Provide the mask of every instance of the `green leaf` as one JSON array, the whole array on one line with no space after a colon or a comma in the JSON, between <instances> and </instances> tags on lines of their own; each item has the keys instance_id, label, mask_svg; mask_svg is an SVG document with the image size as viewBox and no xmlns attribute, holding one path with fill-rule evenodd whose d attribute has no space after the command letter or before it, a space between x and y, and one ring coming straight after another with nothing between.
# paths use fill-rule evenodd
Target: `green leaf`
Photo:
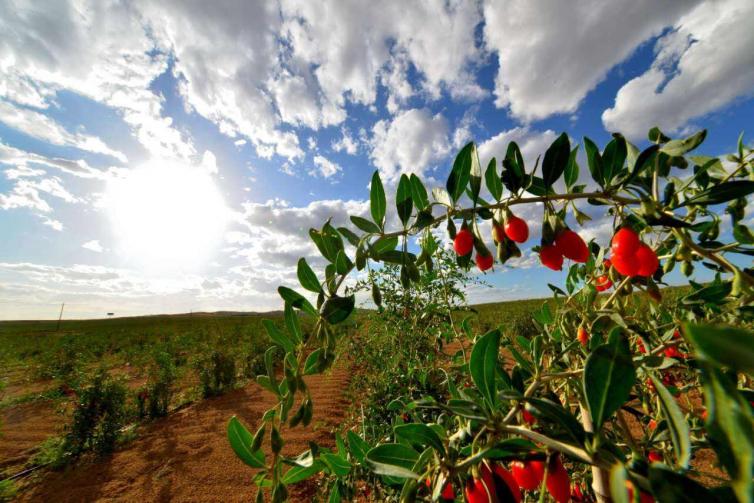
<instances>
[{"instance_id":1,"label":"green leaf","mask_svg":"<svg viewBox=\"0 0 754 503\"><path fill-rule=\"evenodd\" d=\"M397 190L396 199L396 206L399 218L405 227L409 220L410 219L413 208L412 190L409 178L405 174L401 175Z\"/></svg>"},{"instance_id":2,"label":"green leaf","mask_svg":"<svg viewBox=\"0 0 754 503\"><path fill-rule=\"evenodd\" d=\"M419 475L410 470L419 457L419 453L415 450L403 444L389 443L376 446L366 454L366 461L374 472L378 474L401 478L410 478L419 479Z\"/></svg>"},{"instance_id":3,"label":"green leaf","mask_svg":"<svg viewBox=\"0 0 754 503\"><path fill-rule=\"evenodd\" d=\"M307 479L323 470L324 464L318 460L315 460L314 463L307 467L298 466L294 466L287 471L281 478L281 482L286 485L292 485Z\"/></svg>"},{"instance_id":4,"label":"green leaf","mask_svg":"<svg viewBox=\"0 0 754 503\"><path fill-rule=\"evenodd\" d=\"M657 501L662 502L685 503L715 503L719 501L713 493L697 482L685 476L675 472L661 464L652 464L649 469L649 479L652 491Z\"/></svg>"},{"instance_id":5,"label":"green leaf","mask_svg":"<svg viewBox=\"0 0 754 503\"><path fill-rule=\"evenodd\" d=\"M317 310L313 307L309 301L301 295L292 289L282 286L277 289L279 294L284 300L284 301L289 303L294 307L314 316L318 316Z\"/></svg>"},{"instance_id":6,"label":"green leaf","mask_svg":"<svg viewBox=\"0 0 754 503\"><path fill-rule=\"evenodd\" d=\"M353 264L346 254L344 250L340 250L336 258L335 265L337 273L341 275L346 275L353 268Z\"/></svg>"},{"instance_id":7,"label":"green leaf","mask_svg":"<svg viewBox=\"0 0 754 503\"><path fill-rule=\"evenodd\" d=\"M291 305L285 303L284 314L285 322L289 333L293 338L295 343L300 343L302 340L302 333L300 325L300 321L298 316Z\"/></svg>"},{"instance_id":8,"label":"green leaf","mask_svg":"<svg viewBox=\"0 0 754 503\"><path fill-rule=\"evenodd\" d=\"M379 171L375 171L372 178L370 190L370 209L373 220L381 229L384 228L384 221L386 209L386 198L383 185L379 175Z\"/></svg>"},{"instance_id":9,"label":"green leaf","mask_svg":"<svg viewBox=\"0 0 754 503\"><path fill-rule=\"evenodd\" d=\"M664 144L660 149L660 151L672 157L681 156L692 150L702 143L706 136L707 132L706 130L702 130L687 138L682 140L671 140Z\"/></svg>"},{"instance_id":10,"label":"green leaf","mask_svg":"<svg viewBox=\"0 0 754 503\"><path fill-rule=\"evenodd\" d=\"M728 367L754 375L754 332L741 328L718 326L685 324L684 333L695 349L698 356L703 359L721 366Z\"/></svg>"},{"instance_id":11,"label":"green leaf","mask_svg":"<svg viewBox=\"0 0 754 503\"><path fill-rule=\"evenodd\" d=\"M652 145L641 152L634 163L631 173L625 183L629 183L637 177L648 167L652 164L659 149L659 145Z\"/></svg>"},{"instance_id":12,"label":"green leaf","mask_svg":"<svg viewBox=\"0 0 754 503\"><path fill-rule=\"evenodd\" d=\"M670 141L670 138L663 134L658 127L655 126L650 129L648 134L648 138L650 142L658 144L666 143L666 142Z\"/></svg>"},{"instance_id":13,"label":"green leaf","mask_svg":"<svg viewBox=\"0 0 754 503\"><path fill-rule=\"evenodd\" d=\"M319 373L320 369L319 363L324 352L321 347L311 352L305 361L304 368L304 375L309 375Z\"/></svg>"},{"instance_id":14,"label":"green leaf","mask_svg":"<svg viewBox=\"0 0 754 503\"><path fill-rule=\"evenodd\" d=\"M265 463L264 453L261 450L251 451L250 447L254 438L249 431L245 428L234 415L228 423L227 431L227 435L232 448L235 453L244 463L253 468L265 468Z\"/></svg>"},{"instance_id":15,"label":"green leaf","mask_svg":"<svg viewBox=\"0 0 754 503\"><path fill-rule=\"evenodd\" d=\"M599 430L606 419L610 416L627 401L636 376L630 352L626 349L626 344L620 343L601 345L594 349L588 357L585 365L583 379L587 402L594 425L595 431Z\"/></svg>"},{"instance_id":16,"label":"green leaf","mask_svg":"<svg viewBox=\"0 0 754 503\"><path fill-rule=\"evenodd\" d=\"M333 296L326 300L322 307L322 316L329 324L337 324L348 318L348 317L354 309L355 303L355 295L351 295L347 297Z\"/></svg>"},{"instance_id":17,"label":"green leaf","mask_svg":"<svg viewBox=\"0 0 754 503\"><path fill-rule=\"evenodd\" d=\"M298 262L297 271L297 275L302 287L315 293L319 293L321 290L321 286L316 275L308 264L305 258L300 258Z\"/></svg>"},{"instance_id":18,"label":"green leaf","mask_svg":"<svg viewBox=\"0 0 754 503\"><path fill-rule=\"evenodd\" d=\"M624 465L617 463L610 470L610 492L613 503L634 503L629 500L626 486L626 482L628 481L627 473Z\"/></svg>"},{"instance_id":19,"label":"green leaf","mask_svg":"<svg viewBox=\"0 0 754 503\"><path fill-rule=\"evenodd\" d=\"M498 364L498 357L501 335L500 331L496 329L489 332L478 339L474 345L470 358L469 367L472 379L482 395L485 399L490 407L494 406L497 400L496 391L496 371Z\"/></svg>"},{"instance_id":20,"label":"green leaf","mask_svg":"<svg viewBox=\"0 0 754 503\"><path fill-rule=\"evenodd\" d=\"M665 417L679 468L687 469L690 459L691 453L690 434L689 429L684 417L673 396L655 375L650 374L650 377L656 389L664 417Z\"/></svg>"},{"instance_id":21,"label":"green leaf","mask_svg":"<svg viewBox=\"0 0 754 503\"><path fill-rule=\"evenodd\" d=\"M508 144L505 158L503 160L503 169L501 178L504 185L512 192L517 192L520 188L524 186L526 177L525 170L524 161L519 148L515 141Z\"/></svg>"},{"instance_id":22,"label":"green leaf","mask_svg":"<svg viewBox=\"0 0 754 503\"><path fill-rule=\"evenodd\" d=\"M397 246L399 241L398 237L394 236L383 236L378 239L373 243L372 243L371 247L375 255L380 255L388 251L393 251Z\"/></svg>"},{"instance_id":23,"label":"green leaf","mask_svg":"<svg viewBox=\"0 0 754 503\"><path fill-rule=\"evenodd\" d=\"M601 155L597 146L589 138L584 137L585 152L586 152L589 169L593 179L601 186L605 186L603 171L603 163Z\"/></svg>"},{"instance_id":24,"label":"green leaf","mask_svg":"<svg viewBox=\"0 0 754 503\"><path fill-rule=\"evenodd\" d=\"M294 348L293 342L288 338L286 334L281 331L271 320L265 319L262 322L269 336L273 342L277 344L283 348L285 352L292 352Z\"/></svg>"},{"instance_id":25,"label":"green leaf","mask_svg":"<svg viewBox=\"0 0 754 503\"><path fill-rule=\"evenodd\" d=\"M449 177L446 183L446 188L453 204L463 194L469 181L474 147L474 143L470 142L462 148L456 157Z\"/></svg>"},{"instance_id":26,"label":"green leaf","mask_svg":"<svg viewBox=\"0 0 754 503\"><path fill-rule=\"evenodd\" d=\"M627 149L625 139L620 135L613 138L607 145L602 155L603 165L603 177L605 185L609 185L610 182L615 175L618 174L623 167L627 156Z\"/></svg>"},{"instance_id":27,"label":"green leaf","mask_svg":"<svg viewBox=\"0 0 754 503\"><path fill-rule=\"evenodd\" d=\"M325 452L321 454L321 458L333 474L339 477L343 477L349 473L351 469L351 465L347 460L336 454Z\"/></svg>"},{"instance_id":28,"label":"green leaf","mask_svg":"<svg viewBox=\"0 0 754 503\"><path fill-rule=\"evenodd\" d=\"M732 479L731 485L739 501L750 503L754 500L754 490L752 478L754 474L754 431L751 406L736 389L735 383L720 371L705 364L702 369L705 403L708 414L706 426L708 437L716 452L720 461Z\"/></svg>"},{"instance_id":29,"label":"green leaf","mask_svg":"<svg viewBox=\"0 0 754 503\"><path fill-rule=\"evenodd\" d=\"M427 425L419 423L412 423L408 424L398 425L393 428L396 436L404 439L413 445L426 446L431 447L440 453L445 453L445 449L441 439L435 431Z\"/></svg>"},{"instance_id":30,"label":"green leaf","mask_svg":"<svg viewBox=\"0 0 754 503\"><path fill-rule=\"evenodd\" d=\"M482 177L482 172L478 156L478 154L475 144L472 149L471 156L470 183L471 198L473 202L477 203L481 189Z\"/></svg>"},{"instance_id":31,"label":"green leaf","mask_svg":"<svg viewBox=\"0 0 754 503\"><path fill-rule=\"evenodd\" d=\"M569 140L566 133L562 133L551 145L545 153L542 165L544 185L548 188L552 186L554 182L558 180L568 165L571 153Z\"/></svg>"},{"instance_id":32,"label":"green leaf","mask_svg":"<svg viewBox=\"0 0 754 503\"><path fill-rule=\"evenodd\" d=\"M369 444L365 441L358 435L354 432L349 430L347 433L347 438L350 452L362 465L365 461L366 455L369 449Z\"/></svg>"},{"instance_id":33,"label":"green leaf","mask_svg":"<svg viewBox=\"0 0 754 503\"><path fill-rule=\"evenodd\" d=\"M744 244L754 244L754 235L748 227L742 224L736 224L733 229L733 233L734 237L739 243Z\"/></svg>"},{"instance_id":34,"label":"green leaf","mask_svg":"<svg viewBox=\"0 0 754 503\"><path fill-rule=\"evenodd\" d=\"M493 157L489 162L485 174L485 179L487 187L493 197L497 202L501 199L503 191L503 187L501 179L496 170L496 159Z\"/></svg>"},{"instance_id":35,"label":"green leaf","mask_svg":"<svg viewBox=\"0 0 754 503\"><path fill-rule=\"evenodd\" d=\"M350 220L356 227L365 232L370 233L380 233L381 231L380 227L374 223L364 218L357 216L350 216Z\"/></svg>"},{"instance_id":36,"label":"green leaf","mask_svg":"<svg viewBox=\"0 0 754 503\"><path fill-rule=\"evenodd\" d=\"M412 196L415 206L420 210L425 209L429 204L428 194L426 189L421 181L418 176L412 173L410 177L411 189Z\"/></svg>"},{"instance_id":37,"label":"green leaf","mask_svg":"<svg viewBox=\"0 0 754 503\"><path fill-rule=\"evenodd\" d=\"M744 180L734 180L713 186L695 195L681 203L680 206L685 206L691 204L707 205L720 204L738 198L745 197L754 192L754 181Z\"/></svg>"},{"instance_id":38,"label":"green leaf","mask_svg":"<svg viewBox=\"0 0 754 503\"><path fill-rule=\"evenodd\" d=\"M568 163L565 170L564 175L564 179L565 183L568 188L572 187L578 180L579 174L579 168L577 160L578 146L576 146L571 152Z\"/></svg>"}]
</instances>

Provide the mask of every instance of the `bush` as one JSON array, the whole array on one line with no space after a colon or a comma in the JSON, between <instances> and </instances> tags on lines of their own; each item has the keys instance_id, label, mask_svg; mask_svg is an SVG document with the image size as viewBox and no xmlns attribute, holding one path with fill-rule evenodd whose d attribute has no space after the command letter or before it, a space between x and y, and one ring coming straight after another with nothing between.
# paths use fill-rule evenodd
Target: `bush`
<instances>
[{"instance_id":1,"label":"bush","mask_svg":"<svg viewBox=\"0 0 754 503\"><path fill-rule=\"evenodd\" d=\"M750 269L754 235L743 219L754 187L754 150L741 143L725 158L686 154L702 144L706 131L675 141L653 127L642 151L616 132L601 152L591 140L583 140L589 170L580 178L577 151L563 132L528 171L515 141L483 170L473 142L459 151L445 186L429 193L416 175L401 175L394 198L397 218L387 214L387 198L378 172L373 175L370 191L370 220L361 216L350 217L357 231L327 223L308 232L327 264L321 280L302 258L296 268L301 287L317 296L316 306L295 290L281 286L287 329L267 328L281 356L268 359L268 375L258 380L278 398L258 431L270 431L270 449L277 455L265 460L262 433L254 436L234 417L227 432L234 452L250 466L265 469L255 483L271 489L273 502L287 498L286 486L321 472L329 479L330 500L337 501L358 487L357 478L367 478L380 501L438 501L443 493L458 498L464 488L468 501L519 500L522 489L529 500L584 501L754 501L754 270ZM493 322L489 331L474 335L471 353L452 360L457 370L420 398L404 391L423 387L431 375L421 367L427 334L416 307L427 305L419 293L422 280L440 266L432 258L437 245L435 235L447 231L459 266L488 270L496 260L500 266L521 255L518 245L528 237L528 226L512 212L525 203L542 209L541 233L532 249L547 268L565 271L563 285L549 285L555 300L542 303L531 313L535 323L520 319L512 329ZM378 435L365 438L350 430L333 450L314 445L298 458L308 464L284 470L290 459L279 456L283 423L294 426L302 419L298 411L290 417L298 393L311 411L311 398L301 378L332 366L336 328L353 314L356 300L347 280L357 270L368 276L376 306L391 296L378 320L394 327L366 357L386 365L383 392L404 394L411 402L391 402L390 409L405 415L399 422L382 416ZM614 218L612 243L585 242L573 229L588 219L587 205ZM694 464L694 455L708 448L725 475ZM314 340L302 341L298 313L311 318L316 327ZM664 290L676 265L689 284L681 290ZM403 289L385 288L377 269L390 272ZM463 320L453 334L473 334L472 325ZM492 228L494 251L489 249L481 226ZM701 267L710 271L705 284L691 277ZM699 477L717 481L719 487L704 487ZM278 365L284 369L283 381L270 370Z\"/></svg>"},{"instance_id":2,"label":"bush","mask_svg":"<svg viewBox=\"0 0 754 503\"><path fill-rule=\"evenodd\" d=\"M17 494L17 488L12 480L2 480L0 483L0 503L10 502L14 500Z\"/></svg>"},{"instance_id":3,"label":"bush","mask_svg":"<svg viewBox=\"0 0 754 503\"><path fill-rule=\"evenodd\" d=\"M149 372L148 382L145 387L138 391L137 396L137 405L139 417L143 418L145 417L154 418L163 417L167 415L174 391L173 387L176 379L176 370L171 353L164 351L157 351L154 355L154 359Z\"/></svg>"},{"instance_id":4,"label":"bush","mask_svg":"<svg viewBox=\"0 0 754 503\"><path fill-rule=\"evenodd\" d=\"M75 457L86 451L93 451L99 454L109 453L113 450L121 429L124 425L127 418L126 403L127 389L119 382L109 377L104 370L100 370L87 382L80 387L78 394L78 399L75 405L72 421L65 439L65 450Z\"/></svg>"},{"instance_id":5,"label":"bush","mask_svg":"<svg viewBox=\"0 0 754 503\"><path fill-rule=\"evenodd\" d=\"M236 382L236 366L235 361L232 357L221 351L214 350L208 358L203 358L198 360L195 365L198 372L203 396L206 397L216 396L235 386Z\"/></svg>"}]
</instances>

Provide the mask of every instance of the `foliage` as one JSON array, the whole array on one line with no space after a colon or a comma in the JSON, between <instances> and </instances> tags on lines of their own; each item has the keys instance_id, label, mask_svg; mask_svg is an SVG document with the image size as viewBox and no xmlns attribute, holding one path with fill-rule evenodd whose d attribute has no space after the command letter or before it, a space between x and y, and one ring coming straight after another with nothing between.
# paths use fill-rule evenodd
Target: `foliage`
<instances>
[{"instance_id":1,"label":"foliage","mask_svg":"<svg viewBox=\"0 0 754 503\"><path fill-rule=\"evenodd\" d=\"M233 356L217 348L207 356L201 357L196 361L195 366L198 372L203 396L206 397L216 396L221 394L235 386L237 378L236 373L236 364Z\"/></svg>"},{"instance_id":2,"label":"foliage","mask_svg":"<svg viewBox=\"0 0 754 503\"><path fill-rule=\"evenodd\" d=\"M173 360L173 356L169 352L162 350L157 350L154 355L154 361L150 368L147 384L137 394L137 400L138 414L140 418L148 417L153 418L163 417L167 415L174 392L174 385L176 378L176 367Z\"/></svg>"},{"instance_id":3,"label":"foliage","mask_svg":"<svg viewBox=\"0 0 754 503\"><path fill-rule=\"evenodd\" d=\"M127 418L126 402L127 390L120 382L108 376L105 371L101 370L94 374L90 382L85 383L79 391L69 431L66 436L65 451L75 457L83 452L91 450L99 454L103 454L111 452L115 446L120 430L124 425Z\"/></svg>"},{"instance_id":4,"label":"foliage","mask_svg":"<svg viewBox=\"0 0 754 503\"><path fill-rule=\"evenodd\" d=\"M349 472L366 472L402 500L438 499L448 481L458 491L473 478L475 488L508 460L546 461L540 499L546 499L545 489L562 500L563 459L573 479L591 483L590 499L628 501L628 486L635 496L652 494L662 501L754 501L751 397L753 290L752 270L736 265L754 253L754 240L743 222L749 195L754 192L752 150L740 143L725 165L719 158L686 155L704 141L706 131L674 141L655 128L649 134L650 145L641 151L617 133L601 152L590 139L583 139L593 191L580 183L576 149L564 133L541 156L541 165L527 171L517 144L511 142L500 165L494 158L483 173L474 143L467 144L456 157L445 188L434 188L431 201L419 177L402 175L395 198L398 229L389 231L385 190L378 174L373 175L370 193L372 221L356 216L351 221L361 233L329 223L308 233L327 263L321 280L302 258L297 270L301 286L318 297L315 305L294 289L279 288L285 307L286 327L265 326L276 349L266 352L267 374L256 379L279 398L254 436L234 417L228 431L235 453L260 470L254 481L270 489L273 502L287 499L286 486L323 471L331 479L331 502L349 495ZM558 270L561 256L572 259L563 286L551 285L555 301L543 303L533 314L534 323L516 334L497 323L475 337L470 355L462 354L458 376L449 375L444 388L395 408L409 415L409 424L394 423L386 438L366 440L352 432L331 451L314 446L294 459L280 454L282 425L310 424L312 413L311 397L301 376L326 370L334 362L338 326L354 312L355 293L340 289L352 271L372 270L375 263L393 267L409 306L425 271L440 267L433 257L434 233L443 223L451 239L462 236L455 263L468 268L473 255L466 241L470 231L480 270L489 251L479 226L486 221L502 226L520 204L542 204L542 239L534 251L547 253L547 265ZM639 235L641 252L612 253L621 264L605 262L608 251L595 241L587 245L568 227L569 213L579 225L588 219L583 202L613 217L615 230L628 227ZM700 449L711 447L731 481L713 491L694 481L693 457ZM698 266L712 270L715 279L705 285L688 279L688 291L663 303L660 287L677 264L688 278ZM685 413L676 395L702 388L706 420L695 411ZM501 264L520 253L514 241L497 236L496 257ZM383 298L379 277L370 275L376 305ZM299 317L311 319L315 329L305 335L301 330ZM721 230L724 211L732 221L732 237ZM664 463L646 462L650 451L658 451ZM426 339L421 326L403 337ZM640 425L640 434L628 427L627 413ZM409 246L409 237L419 235L420 251ZM271 460L259 448L269 437ZM611 285L601 296L596 290L609 280Z\"/></svg>"},{"instance_id":5,"label":"foliage","mask_svg":"<svg viewBox=\"0 0 754 503\"><path fill-rule=\"evenodd\" d=\"M10 502L14 500L17 494L17 488L12 480L2 480L0 483L0 503Z\"/></svg>"}]
</instances>

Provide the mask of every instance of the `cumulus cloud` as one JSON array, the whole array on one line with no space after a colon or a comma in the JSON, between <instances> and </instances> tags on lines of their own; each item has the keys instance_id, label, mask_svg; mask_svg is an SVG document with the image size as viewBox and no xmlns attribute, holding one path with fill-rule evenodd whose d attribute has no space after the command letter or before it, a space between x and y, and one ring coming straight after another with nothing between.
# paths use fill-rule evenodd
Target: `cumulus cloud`
<instances>
[{"instance_id":1,"label":"cumulus cloud","mask_svg":"<svg viewBox=\"0 0 754 503\"><path fill-rule=\"evenodd\" d=\"M341 172L342 171L342 167L321 155L316 155L313 161L316 167L308 172L312 176L319 176L325 178L329 178Z\"/></svg>"},{"instance_id":2,"label":"cumulus cloud","mask_svg":"<svg viewBox=\"0 0 754 503\"><path fill-rule=\"evenodd\" d=\"M332 149L336 152L344 152L350 155L354 155L357 154L359 148L359 144L358 140L351 136L350 132L345 128L341 128L341 138L336 141L332 142Z\"/></svg>"},{"instance_id":3,"label":"cumulus cloud","mask_svg":"<svg viewBox=\"0 0 754 503\"><path fill-rule=\"evenodd\" d=\"M587 0L572 2L551 2L547 0L505 0L486 3L484 7L484 35L487 48L498 56L499 68L495 81L495 104L499 107L508 107L513 116L525 121L539 120L555 113L573 113L587 93L603 80L609 70L629 56L640 44L675 22L679 16L692 9L699 1L675 0L658 3L652 0L637 0L629 2L618 0L595 2Z\"/></svg>"},{"instance_id":4,"label":"cumulus cloud","mask_svg":"<svg viewBox=\"0 0 754 503\"><path fill-rule=\"evenodd\" d=\"M726 0L703 3L679 19L670 32L659 39L655 45L656 58L649 70L626 83L617 93L614 106L604 111L601 119L608 130L619 130L633 138L644 137L649 128L658 125L668 131L676 131L693 119L718 109L732 102L735 98L754 95L754 32L751 28L750 20L754 14L754 3L746 0Z\"/></svg>"},{"instance_id":5,"label":"cumulus cloud","mask_svg":"<svg viewBox=\"0 0 754 503\"><path fill-rule=\"evenodd\" d=\"M520 149L525 162L527 171L531 171L536 161L537 157L543 155L546 150L558 135L553 130L535 131L528 127L517 127L509 130L503 131L481 143L478 148L480 162L483 167L486 167L492 157L496 157L499 163L504 158L507 150L508 144L513 141L517 143Z\"/></svg>"},{"instance_id":6,"label":"cumulus cloud","mask_svg":"<svg viewBox=\"0 0 754 503\"><path fill-rule=\"evenodd\" d=\"M83 248L96 253L101 253L105 250L104 249L98 240L92 240L86 242L82 244L82 248Z\"/></svg>"},{"instance_id":7,"label":"cumulus cloud","mask_svg":"<svg viewBox=\"0 0 754 503\"><path fill-rule=\"evenodd\" d=\"M374 165L378 167L383 178L392 182L397 180L402 173L414 173L421 175L434 163L444 158L450 152L449 126L447 120L440 114L433 115L428 109L412 109L401 113L391 120L380 120L373 126L370 157Z\"/></svg>"}]
</instances>

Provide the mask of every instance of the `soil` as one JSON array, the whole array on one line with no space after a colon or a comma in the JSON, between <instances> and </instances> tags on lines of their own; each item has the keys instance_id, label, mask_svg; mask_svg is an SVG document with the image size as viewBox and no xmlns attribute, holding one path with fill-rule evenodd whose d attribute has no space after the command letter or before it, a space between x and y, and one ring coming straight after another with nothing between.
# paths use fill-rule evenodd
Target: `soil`
<instances>
[{"instance_id":1,"label":"soil","mask_svg":"<svg viewBox=\"0 0 754 503\"><path fill-rule=\"evenodd\" d=\"M64 471L47 471L42 473L22 491L18 501L92 502L97 501L187 501L214 502L253 501L257 489L251 481L255 471L241 462L232 451L226 437L226 427L231 416L236 415L253 433L267 408L275 404L274 396L253 383L215 398L203 400L143 427L137 438L105 459L86 461ZM313 441L325 447L334 447L334 431L343 421L350 401L344 395L351 373L342 363L329 373L305 378L315 403L314 421L306 428L300 426L283 432L286 443L283 449L284 455L296 455L308 449L308 442ZM292 501L311 501L317 489L316 483L306 481L289 489Z\"/></svg>"},{"instance_id":2,"label":"soil","mask_svg":"<svg viewBox=\"0 0 754 503\"><path fill-rule=\"evenodd\" d=\"M59 433L65 423L57 412L57 405L51 400L40 400L20 404L0 410L0 473L12 474L20 471L42 441Z\"/></svg>"}]
</instances>

